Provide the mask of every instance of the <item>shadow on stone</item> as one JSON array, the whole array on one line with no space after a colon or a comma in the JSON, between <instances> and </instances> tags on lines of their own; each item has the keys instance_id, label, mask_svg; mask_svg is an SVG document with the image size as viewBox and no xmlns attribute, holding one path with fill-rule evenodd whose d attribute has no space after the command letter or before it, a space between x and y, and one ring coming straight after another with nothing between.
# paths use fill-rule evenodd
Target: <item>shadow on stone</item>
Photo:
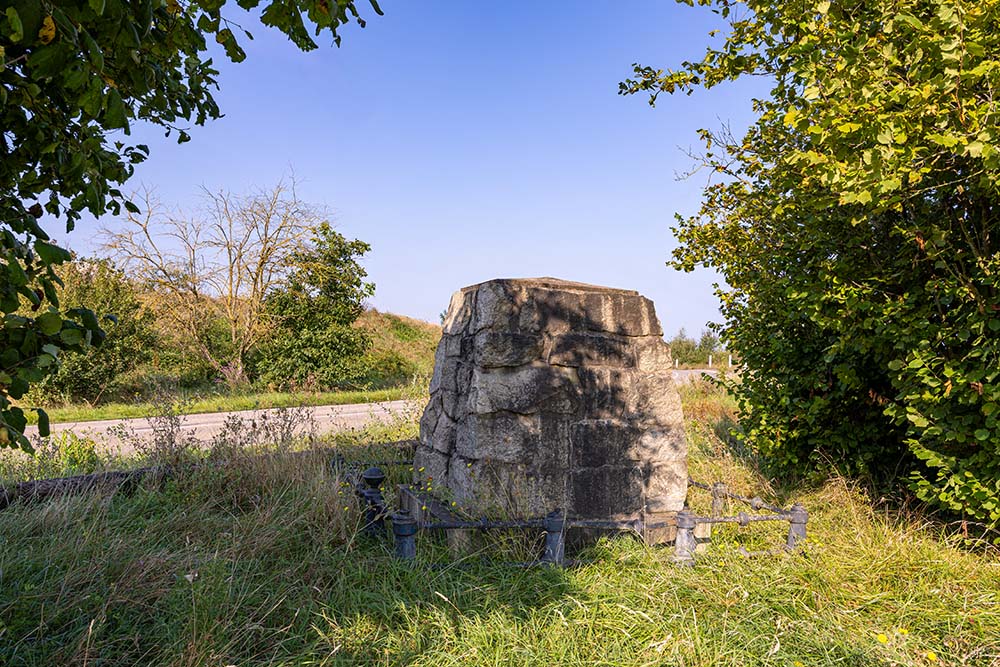
<instances>
[{"instance_id":1,"label":"shadow on stone","mask_svg":"<svg viewBox=\"0 0 1000 667\"><path fill-rule=\"evenodd\" d=\"M462 289L452 297L437 352L429 402L420 423L420 443L415 454L416 481L475 516L540 517L558 508L574 519L642 520L646 523L669 522L684 505L687 489L686 443L680 399L672 378L670 352L651 301L635 292L546 278L493 280ZM662 543L674 539L669 526L643 536L647 544Z\"/></svg>"}]
</instances>

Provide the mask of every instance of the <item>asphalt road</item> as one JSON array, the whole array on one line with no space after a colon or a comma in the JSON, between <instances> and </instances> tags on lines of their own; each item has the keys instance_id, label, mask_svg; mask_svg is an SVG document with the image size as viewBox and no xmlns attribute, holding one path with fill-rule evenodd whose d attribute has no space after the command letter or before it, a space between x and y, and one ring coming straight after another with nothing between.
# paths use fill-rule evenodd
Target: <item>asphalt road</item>
<instances>
[{"instance_id":1,"label":"asphalt road","mask_svg":"<svg viewBox=\"0 0 1000 667\"><path fill-rule=\"evenodd\" d=\"M678 369L672 371L675 382L692 382L701 378L704 374L713 377L718 375L719 371L714 369Z\"/></svg>"},{"instance_id":2,"label":"asphalt road","mask_svg":"<svg viewBox=\"0 0 1000 667\"><path fill-rule=\"evenodd\" d=\"M408 409L416 411L419 407L408 401L399 400L379 403L321 406L305 408L311 413L318 433L328 433L362 427L375 421L389 421L395 416L404 414ZM147 438L153 434L153 426L147 418L137 419L52 423L51 432L72 431L79 435L92 438L97 442L114 447L122 444L113 431L123 425L139 438ZM184 414L181 429L199 440L206 442L222 431L226 420L236 416L247 422L260 420L266 416L272 418L278 413L279 409L262 409L235 412ZM29 426L26 433L30 438L37 434L37 427Z\"/></svg>"},{"instance_id":3,"label":"asphalt road","mask_svg":"<svg viewBox=\"0 0 1000 667\"><path fill-rule=\"evenodd\" d=\"M377 403L309 407L317 433L324 434L362 427L376 421L388 421L409 411L419 412L424 406L403 400ZM137 419L52 423L51 432L72 431L79 435L89 437L107 446L120 448L123 444L113 431L123 426L140 438L147 438L153 434L153 426L148 418ZM181 429L204 443L222 431L226 420L238 417L248 423L278 413L277 408L234 412L207 413L184 415ZM674 379L678 382L689 382L700 378L702 374L717 375L717 370L673 370ZM37 434L37 427L29 426L26 433L30 438Z\"/></svg>"}]
</instances>

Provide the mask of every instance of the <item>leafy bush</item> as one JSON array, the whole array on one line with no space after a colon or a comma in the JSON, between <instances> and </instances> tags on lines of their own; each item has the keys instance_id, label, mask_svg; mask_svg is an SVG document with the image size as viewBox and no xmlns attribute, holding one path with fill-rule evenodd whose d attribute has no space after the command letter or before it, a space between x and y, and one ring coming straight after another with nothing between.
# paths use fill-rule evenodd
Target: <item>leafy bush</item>
<instances>
[{"instance_id":1,"label":"leafy bush","mask_svg":"<svg viewBox=\"0 0 1000 667\"><path fill-rule=\"evenodd\" d=\"M164 304L163 295L149 290L145 295L157 319L157 327L161 343L152 353L150 368L144 378L142 395L150 396L161 390L199 388L224 384L225 379L210 359L233 359L233 345L227 322L216 316L214 309L203 308L196 342L188 332L180 331L170 326L170 319L161 316L163 310L170 307ZM201 350L207 350L209 354L203 354Z\"/></svg>"},{"instance_id":2,"label":"leafy bush","mask_svg":"<svg viewBox=\"0 0 1000 667\"><path fill-rule=\"evenodd\" d=\"M97 445L92 439L81 437L70 431L64 431L50 437L50 441L56 450L56 461L70 475L91 473L98 469L101 461L97 451Z\"/></svg>"},{"instance_id":3,"label":"leafy bush","mask_svg":"<svg viewBox=\"0 0 1000 667\"><path fill-rule=\"evenodd\" d=\"M127 277L110 262L105 260L78 259L61 267L58 274L64 284L57 292L62 306L73 308L84 304L106 318L104 324L106 337L101 347L91 347L81 352L67 352L61 355L59 367L43 379L34 389L32 397L47 402L55 398L71 401L81 400L94 403L106 398L118 397L135 390L135 371L147 361L156 345L152 314L141 304L139 295Z\"/></svg>"},{"instance_id":4,"label":"leafy bush","mask_svg":"<svg viewBox=\"0 0 1000 667\"><path fill-rule=\"evenodd\" d=\"M411 380L416 376L420 374L420 370L415 363L395 350L372 350L364 356L362 361L364 370L364 385L373 388L381 388L397 386Z\"/></svg>"},{"instance_id":5,"label":"leafy bush","mask_svg":"<svg viewBox=\"0 0 1000 667\"><path fill-rule=\"evenodd\" d=\"M995 89L1000 83L1000 35L996 20L997 1L908 0L845 5L824 0L807 6L762 1L705 0L731 25L725 44L675 71L635 66L636 79L622 83L622 93L689 92L747 75L762 75L774 83L770 96L753 102L757 118L743 137L704 130L706 170L718 178L707 185L699 215L679 221L674 267L688 270L703 264L719 270L727 285L720 290L726 322L723 339L745 365L740 384L733 384L746 435L776 470L799 473L830 466L869 476L882 483L903 479L925 501L991 526L1000 522L1000 426L998 422L1000 359L1000 133Z\"/></svg>"},{"instance_id":6,"label":"leafy bush","mask_svg":"<svg viewBox=\"0 0 1000 667\"><path fill-rule=\"evenodd\" d=\"M318 390L334 388L350 388L364 386L368 373L363 355L371 343L364 332L348 326L334 324L322 329L306 328L295 333L283 331L264 346L252 369L261 384L280 389L295 389Z\"/></svg>"},{"instance_id":7,"label":"leafy bush","mask_svg":"<svg viewBox=\"0 0 1000 667\"><path fill-rule=\"evenodd\" d=\"M279 322L271 338L262 345L254 361L254 373L260 382L277 387L320 389L359 387L363 384L366 373L362 357L372 344L367 333L351 326L364 309L364 300L374 292L374 284L363 281L367 275L359 260L371 247L360 240L349 241L324 222L315 227L311 244L291 256L292 269L282 287L269 295L265 303L268 314Z\"/></svg>"}]
</instances>

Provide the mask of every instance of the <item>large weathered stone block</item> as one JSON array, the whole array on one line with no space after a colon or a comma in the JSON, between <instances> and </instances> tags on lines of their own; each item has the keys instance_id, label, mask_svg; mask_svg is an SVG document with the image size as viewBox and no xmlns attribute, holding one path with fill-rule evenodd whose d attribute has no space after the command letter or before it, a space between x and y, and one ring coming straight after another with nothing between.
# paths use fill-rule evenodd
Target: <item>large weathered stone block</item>
<instances>
[{"instance_id":1,"label":"large weathered stone block","mask_svg":"<svg viewBox=\"0 0 1000 667\"><path fill-rule=\"evenodd\" d=\"M645 500L648 510L659 513L673 511L677 511L677 497L681 495L686 496L687 484L687 477L686 468L682 469L676 462L654 464L646 467L643 475L645 483Z\"/></svg>"},{"instance_id":2,"label":"large weathered stone block","mask_svg":"<svg viewBox=\"0 0 1000 667\"><path fill-rule=\"evenodd\" d=\"M629 367L635 365L635 354L628 340L607 335L595 334L568 333L555 336L552 341L548 359L549 364L565 366L582 367L610 366L615 367Z\"/></svg>"},{"instance_id":3,"label":"large weathered stone block","mask_svg":"<svg viewBox=\"0 0 1000 667\"><path fill-rule=\"evenodd\" d=\"M422 420L416 460L417 478L446 484L456 502L475 512L495 510L521 516L541 516L556 508L579 518L645 518L649 521L669 521L683 506L687 486L686 449L680 401L670 373L672 361L651 301L635 292L545 278L517 280L495 280L465 288L452 297L436 359L430 400ZM646 534L651 543L671 538L673 531L662 529Z\"/></svg>"},{"instance_id":4,"label":"large weathered stone block","mask_svg":"<svg viewBox=\"0 0 1000 667\"><path fill-rule=\"evenodd\" d=\"M486 368L503 367L514 367L527 364L540 358L542 348L542 337L537 334L527 334L504 332L499 332L486 330L477 334L474 339L475 361L476 365Z\"/></svg>"},{"instance_id":5,"label":"large weathered stone block","mask_svg":"<svg viewBox=\"0 0 1000 667\"><path fill-rule=\"evenodd\" d=\"M453 295L443 323L443 335L461 335L465 333L473 316L475 301L475 294L466 290L461 290Z\"/></svg>"},{"instance_id":6,"label":"large weathered stone block","mask_svg":"<svg viewBox=\"0 0 1000 667\"><path fill-rule=\"evenodd\" d=\"M644 494L642 473L638 467L626 465L608 465L597 468L585 468L572 471L572 495L574 514L584 519L597 519L601 518L624 519L631 517L642 508Z\"/></svg>"},{"instance_id":7,"label":"large weathered stone block","mask_svg":"<svg viewBox=\"0 0 1000 667\"><path fill-rule=\"evenodd\" d=\"M592 468L610 465L637 464L643 462L642 451L640 446L641 434L638 428L626 421L606 419L580 420L572 425L571 437L572 465L577 468Z\"/></svg>"},{"instance_id":8,"label":"large weathered stone block","mask_svg":"<svg viewBox=\"0 0 1000 667\"><path fill-rule=\"evenodd\" d=\"M653 462L673 462L686 460L686 442L684 433L674 429L666 428L650 427L652 428L642 428L636 448L637 449L636 458L642 460Z\"/></svg>"},{"instance_id":9,"label":"large weathered stone block","mask_svg":"<svg viewBox=\"0 0 1000 667\"><path fill-rule=\"evenodd\" d=\"M475 369L472 375L470 409L475 413L510 412L528 414L542 411L558 413L570 413L575 410L578 399L578 378L572 370L539 363L515 368Z\"/></svg>"},{"instance_id":10,"label":"large weathered stone block","mask_svg":"<svg viewBox=\"0 0 1000 667\"><path fill-rule=\"evenodd\" d=\"M471 415L461 423L457 431L456 450L458 455L470 460L486 459L513 464L528 464L537 458L541 444L541 428L538 415L525 415L503 412L489 414Z\"/></svg>"},{"instance_id":11,"label":"large weathered stone block","mask_svg":"<svg viewBox=\"0 0 1000 667\"><path fill-rule=\"evenodd\" d=\"M430 482L443 483L447 478L452 457L433 448L419 447L415 453L414 462L415 477L422 482Z\"/></svg>"},{"instance_id":12,"label":"large weathered stone block","mask_svg":"<svg viewBox=\"0 0 1000 667\"><path fill-rule=\"evenodd\" d=\"M557 507L564 501L566 493L566 480L564 475L522 464L511 464L489 459L468 460L457 456L448 472L447 484L454 497L467 507L474 507L477 512L493 513L515 517L527 517L536 515L538 507Z\"/></svg>"},{"instance_id":13,"label":"large weathered stone block","mask_svg":"<svg viewBox=\"0 0 1000 667\"><path fill-rule=\"evenodd\" d=\"M678 424L683 424L683 413L680 397L673 382L672 373L668 370L660 370L653 372L644 372L637 375L636 395L637 403L635 410L636 417L643 425L651 427L660 427L664 430L676 431Z\"/></svg>"},{"instance_id":14,"label":"large weathered stone block","mask_svg":"<svg viewBox=\"0 0 1000 667\"><path fill-rule=\"evenodd\" d=\"M583 414L592 419L628 419L635 414L638 398L636 391L636 374L628 370L608 368L579 368L578 372L580 380L583 405Z\"/></svg>"}]
</instances>

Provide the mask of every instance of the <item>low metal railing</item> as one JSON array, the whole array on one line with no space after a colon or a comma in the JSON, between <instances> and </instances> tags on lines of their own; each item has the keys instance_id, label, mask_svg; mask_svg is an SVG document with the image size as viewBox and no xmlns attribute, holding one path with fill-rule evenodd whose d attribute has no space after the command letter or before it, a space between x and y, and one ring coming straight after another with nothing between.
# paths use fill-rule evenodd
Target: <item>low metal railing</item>
<instances>
[{"instance_id":1,"label":"low metal railing","mask_svg":"<svg viewBox=\"0 0 1000 667\"><path fill-rule=\"evenodd\" d=\"M731 493L723 483L708 485L689 479L690 486L712 492L712 516L700 516L687 509L679 511L674 520L646 523L642 517L619 520L589 519L566 517L561 509L555 509L544 517L504 520L477 519L473 520L456 517L436 499L406 485L399 486L401 508L390 513L381 490L386 475L378 468L373 466L352 477L358 497L364 502L366 517L363 532L374 537L384 537L387 531L386 521L391 522L395 556L404 561L414 561L417 557L416 537L420 531L475 531L541 529L545 535L545 547L538 561L511 563L520 566L546 565L565 566L573 563L565 558L566 531L576 528L625 531L643 535L650 531L671 528L676 529L672 559L677 565L690 566L694 564L699 542L697 527L729 523L744 527L757 522L788 522L789 528L782 550L795 551L806 540L808 513L802 505L797 503L786 509L766 503L758 497L750 498ZM732 516L722 516L726 498L745 503L754 510L768 509L771 514L751 514L742 511ZM429 509L435 520L421 521L406 505Z\"/></svg>"}]
</instances>

